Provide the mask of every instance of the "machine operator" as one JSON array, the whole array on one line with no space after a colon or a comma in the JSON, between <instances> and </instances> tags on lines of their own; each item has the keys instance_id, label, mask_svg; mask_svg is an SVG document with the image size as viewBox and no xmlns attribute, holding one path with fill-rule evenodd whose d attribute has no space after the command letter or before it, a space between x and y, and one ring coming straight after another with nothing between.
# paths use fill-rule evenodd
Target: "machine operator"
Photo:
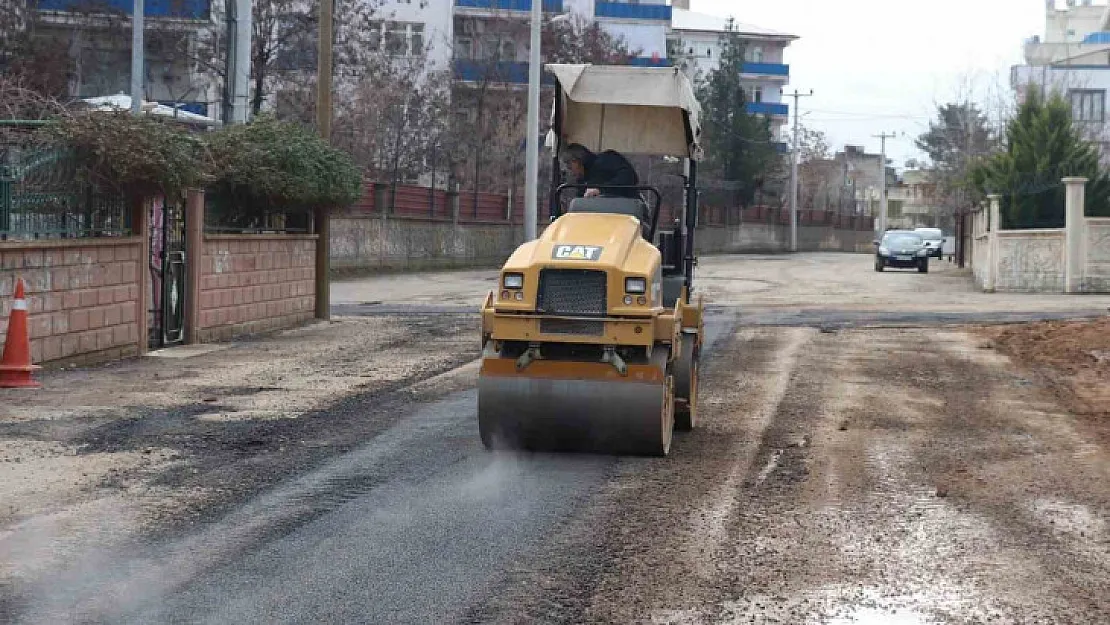
<instances>
[{"instance_id":1,"label":"machine operator","mask_svg":"<svg viewBox=\"0 0 1110 625\"><path fill-rule=\"evenodd\" d=\"M595 197L603 194L618 197L639 198L639 193L635 188L613 189L605 190L604 187L634 187L639 185L638 175L629 161L618 152L611 150L596 154L580 144L571 144L565 149L563 158L568 170L579 184L586 185L585 197Z\"/></svg>"}]
</instances>

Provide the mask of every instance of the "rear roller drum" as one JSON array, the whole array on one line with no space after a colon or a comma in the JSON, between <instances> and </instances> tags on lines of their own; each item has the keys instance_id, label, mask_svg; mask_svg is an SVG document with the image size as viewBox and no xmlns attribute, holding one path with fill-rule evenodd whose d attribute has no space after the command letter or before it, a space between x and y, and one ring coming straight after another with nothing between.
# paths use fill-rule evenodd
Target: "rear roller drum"
<instances>
[{"instance_id":1,"label":"rear roller drum","mask_svg":"<svg viewBox=\"0 0 1110 625\"><path fill-rule=\"evenodd\" d=\"M684 335L680 355L674 364L675 394L675 430L686 432L693 430L697 425L698 377L698 371L700 356L700 351L697 346L697 338L689 335Z\"/></svg>"}]
</instances>

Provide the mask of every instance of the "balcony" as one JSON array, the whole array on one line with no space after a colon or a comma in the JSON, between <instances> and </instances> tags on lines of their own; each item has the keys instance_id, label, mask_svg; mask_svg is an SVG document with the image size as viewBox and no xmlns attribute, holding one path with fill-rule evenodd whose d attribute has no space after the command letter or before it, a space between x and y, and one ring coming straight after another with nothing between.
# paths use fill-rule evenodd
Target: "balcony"
<instances>
[{"instance_id":1,"label":"balcony","mask_svg":"<svg viewBox=\"0 0 1110 625\"><path fill-rule=\"evenodd\" d=\"M785 104L761 102L747 102L746 109L749 114L758 115L789 117L789 107Z\"/></svg>"},{"instance_id":2,"label":"balcony","mask_svg":"<svg viewBox=\"0 0 1110 625\"><path fill-rule=\"evenodd\" d=\"M627 60L629 65L639 67L669 67L673 66L673 62L667 59L650 57L633 57Z\"/></svg>"},{"instance_id":3,"label":"balcony","mask_svg":"<svg viewBox=\"0 0 1110 625\"><path fill-rule=\"evenodd\" d=\"M210 15L210 0L144 0L144 16L156 18L207 19ZM133 0L39 0L37 7L40 11L109 13L131 15L134 5Z\"/></svg>"},{"instance_id":4,"label":"balcony","mask_svg":"<svg viewBox=\"0 0 1110 625\"><path fill-rule=\"evenodd\" d=\"M465 59L455 59L454 64L454 79L464 82L476 83L485 82L526 85L528 81L529 67L528 62L493 62ZM544 71L541 75L541 82L545 85L554 85L554 76Z\"/></svg>"},{"instance_id":5,"label":"balcony","mask_svg":"<svg viewBox=\"0 0 1110 625\"><path fill-rule=\"evenodd\" d=\"M465 9L474 9L482 11L514 11L527 12L532 10L532 0L454 0L454 6ZM563 13L563 0L542 0L541 10L550 13Z\"/></svg>"},{"instance_id":6,"label":"balcony","mask_svg":"<svg viewBox=\"0 0 1110 625\"><path fill-rule=\"evenodd\" d=\"M774 63L743 63L741 73L747 76L765 76L777 78L789 78L790 70L789 65Z\"/></svg>"},{"instance_id":7,"label":"balcony","mask_svg":"<svg viewBox=\"0 0 1110 625\"><path fill-rule=\"evenodd\" d=\"M672 7L668 5L644 4L630 4L614 2L596 2L595 9L595 17L606 18L652 20L666 21L669 25L672 18Z\"/></svg>"}]
</instances>

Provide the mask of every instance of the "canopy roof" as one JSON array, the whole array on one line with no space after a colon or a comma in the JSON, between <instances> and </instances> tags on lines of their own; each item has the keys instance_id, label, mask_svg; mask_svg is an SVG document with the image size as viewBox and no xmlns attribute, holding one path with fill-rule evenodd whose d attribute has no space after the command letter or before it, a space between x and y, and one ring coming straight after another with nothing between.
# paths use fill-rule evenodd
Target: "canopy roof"
<instances>
[{"instance_id":1,"label":"canopy roof","mask_svg":"<svg viewBox=\"0 0 1110 625\"><path fill-rule=\"evenodd\" d=\"M553 64L546 67L555 75L558 83L556 120L548 144L553 150L572 143L579 143L596 152L614 150L628 154L646 154L684 157L700 160L700 108L690 81L684 73L675 68L650 68L627 66L606 66Z\"/></svg>"}]
</instances>

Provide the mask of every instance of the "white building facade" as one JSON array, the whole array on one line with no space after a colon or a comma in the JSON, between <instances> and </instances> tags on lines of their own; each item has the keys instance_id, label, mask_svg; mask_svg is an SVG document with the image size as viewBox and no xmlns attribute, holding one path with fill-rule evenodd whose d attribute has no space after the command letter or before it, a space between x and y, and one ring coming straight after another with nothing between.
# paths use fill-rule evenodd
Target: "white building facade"
<instances>
[{"instance_id":1,"label":"white building facade","mask_svg":"<svg viewBox=\"0 0 1110 625\"><path fill-rule=\"evenodd\" d=\"M1071 103L1074 121L1087 137L1100 145L1105 160L1110 160L1110 122L1107 118L1107 93L1110 89L1110 8L1105 1L1096 4L1093 0L1071 0L1061 8L1052 0L1047 0L1045 35L1031 38L1025 45L1025 64L1013 67L1011 71L1011 84L1020 97L1033 88L1045 93L1054 92L1063 96Z\"/></svg>"},{"instance_id":2,"label":"white building facade","mask_svg":"<svg viewBox=\"0 0 1110 625\"><path fill-rule=\"evenodd\" d=\"M673 13L668 45L668 59L682 69L695 82L702 80L719 67L722 50L722 38L727 32L739 37L745 46L745 61L741 69L741 76L748 102L746 106L749 112L770 118L774 137L785 142L784 128L789 120L789 106L784 101L784 91L790 80L790 67L785 62L785 50L797 37L792 35L712 15L697 13L681 8L689 4L679 0Z\"/></svg>"},{"instance_id":3,"label":"white building facade","mask_svg":"<svg viewBox=\"0 0 1110 625\"><path fill-rule=\"evenodd\" d=\"M665 65L667 36L671 21L672 9L665 0L564 0L564 10L596 22L608 33L623 40L629 49L637 53L636 63L643 65Z\"/></svg>"},{"instance_id":4,"label":"white building facade","mask_svg":"<svg viewBox=\"0 0 1110 625\"><path fill-rule=\"evenodd\" d=\"M528 78L528 21L533 0L383 0L375 23L383 50L410 56L427 50L427 70L452 70L458 83L474 82L495 58L500 81L508 86L522 87ZM149 99L220 119L225 97L217 70L222 60L201 58L203 50L219 51L227 36L226 0L146 0L147 36L147 66L146 89ZM716 67L720 37L728 20L690 12L686 0L624 0L539 0L546 15L575 14L596 23L621 40L637 55L631 63L644 66L681 66L695 79ZM127 32L99 32L94 26L74 28L91 7L104 6L126 24L133 0L39 0L38 8L48 26L45 36L56 36L59 45L88 58L73 75L71 94L80 97L104 96L129 91L130 37ZM782 90L789 82L789 66L784 63L784 49L797 37L737 22L736 30L750 47L742 75L749 90L749 110L770 117L777 132L786 122L790 109L783 103ZM277 71L310 72L315 70L315 33L307 25L291 24L284 27L290 35L277 52ZM98 41L95 57L81 49L82 42ZM189 42L183 47L161 34L172 32Z\"/></svg>"}]
</instances>

